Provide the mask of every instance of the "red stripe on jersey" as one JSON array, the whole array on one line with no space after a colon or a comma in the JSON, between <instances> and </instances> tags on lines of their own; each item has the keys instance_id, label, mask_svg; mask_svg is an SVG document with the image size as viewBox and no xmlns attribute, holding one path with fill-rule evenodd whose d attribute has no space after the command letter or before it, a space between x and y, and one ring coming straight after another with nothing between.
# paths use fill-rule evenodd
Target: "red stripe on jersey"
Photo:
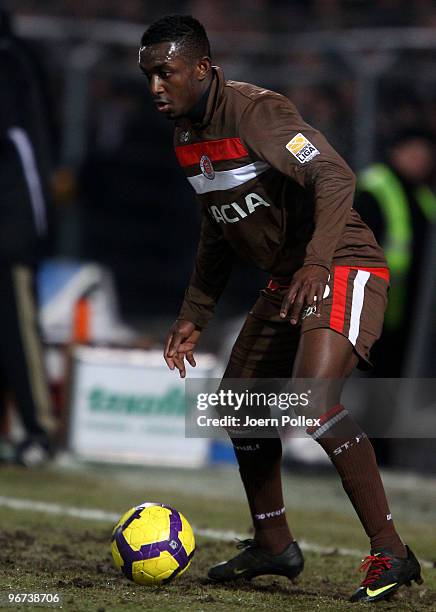
<instances>
[{"instance_id":1,"label":"red stripe on jersey","mask_svg":"<svg viewBox=\"0 0 436 612\"><path fill-rule=\"evenodd\" d=\"M343 332L346 306L346 297L348 281L351 268L347 266L335 266L334 270L333 287L332 286L333 300L330 318L330 328L341 333Z\"/></svg>"},{"instance_id":2,"label":"red stripe on jersey","mask_svg":"<svg viewBox=\"0 0 436 612\"><path fill-rule=\"evenodd\" d=\"M363 267L357 266L355 267L351 267L351 269L356 270L361 270L366 271L385 280L385 281L389 282L390 276L389 268L385 267Z\"/></svg>"},{"instance_id":3,"label":"red stripe on jersey","mask_svg":"<svg viewBox=\"0 0 436 612\"><path fill-rule=\"evenodd\" d=\"M228 139L214 140L180 146L175 148L177 158L181 166L184 167L199 164L202 156L206 155L212 161L222 161L240 158L248 156L248 152L240 138L226 138Z\"/></svg>"}]
</instances>

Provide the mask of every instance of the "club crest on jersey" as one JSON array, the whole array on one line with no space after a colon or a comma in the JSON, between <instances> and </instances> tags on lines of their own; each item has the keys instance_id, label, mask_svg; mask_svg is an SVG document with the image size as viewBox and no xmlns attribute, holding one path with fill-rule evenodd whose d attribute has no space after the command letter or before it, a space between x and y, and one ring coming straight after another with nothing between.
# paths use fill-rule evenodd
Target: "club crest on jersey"
<instances>
[{"instance_id":1,"label":"club crest on jersey","mask_svg":"<svg viewBox=\"0 0 436 612\"><path fill-rule=\"evenodd\" d=\"M319 151L303 134L299 133L291 139L286 145L286 149L302 164L306 163L311 160L315 157L321 153Z\"/></svg>"},{"instance_id":2,"label":"club crest on jersey","mask_svg":"<svg viewBox=\"0 0 436 612\"><path fill-rule=\"evenodd\" d=\"M215 172L211 161L207 155L203 155L200 160L200 168L202 173L204 177L212 181L215 177Z\"/></svg>"}]
</instances>

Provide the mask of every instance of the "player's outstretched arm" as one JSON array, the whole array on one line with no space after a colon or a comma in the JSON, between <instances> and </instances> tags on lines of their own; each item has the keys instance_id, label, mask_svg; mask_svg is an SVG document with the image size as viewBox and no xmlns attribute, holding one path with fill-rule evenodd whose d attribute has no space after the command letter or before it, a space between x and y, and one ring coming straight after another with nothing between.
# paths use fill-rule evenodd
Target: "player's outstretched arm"
<instances>
[{"instance_id":1,"label":"player's outstretched arm","mask_svg":"<svg viewBox=\"0 0 436 612\"><path fill-rule=\"evenodd\" d=\"M164 351L164 358L168 366L171 370L178 369L181 378L186 377L185 358L192 367L196 366L195 358L193 353L201 333L201 331L195 324L183 319L177 319L171 327L166 339Z\"/></svg>"}]
</instances>

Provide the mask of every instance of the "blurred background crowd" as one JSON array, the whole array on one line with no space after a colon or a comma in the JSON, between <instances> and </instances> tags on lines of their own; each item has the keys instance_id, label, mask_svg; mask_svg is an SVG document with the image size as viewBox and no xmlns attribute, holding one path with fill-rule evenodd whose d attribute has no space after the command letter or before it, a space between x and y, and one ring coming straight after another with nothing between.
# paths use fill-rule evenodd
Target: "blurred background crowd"
<instances>
[{"instance_id":1,"label":"blurred background crowd","mask_svg":"<svg viewBox=\"0 0 436 612\"><path fill-rule=\"evenodd\" d=\"M436 289L433 221L436 217L434 136L436 132L436 8L433 0L308 0L170 1L116 0L4 0L2 7L12 12L13 28L30 52L41 89L41 106L45 115L52 189L52 225L49 256L100 264L112 272L123 320L158 346L178 308L192 268L198 233L198 213L192 192L178 169L172 147L172 126L156 113L137 65L138 44L145 26L162 15L175 12L192 14L204 24L210 36L214 63L223 66L227 78L252 82L284 93L294 102L306 120L323 132L359 176L359 194L355 204L387 251L391 270L399 287L380 352L378 376L433 376L436 366L434 351ZM221 348L216 330L247 311L266 279L260 274L239 265L219 308L213 333L206 336L206 348L215 352ZM397 193L402 193L400 210L392 204L391 192Z\"/></svg>"},{"instance_id":2,"label":"blurred background crowd","mask_svg":"<svg viewBox=\"0 0 436 612\"><path fill-rule=\"evenodd\" d=\"M194 14L204 21L209 21L216 30L228 31L229 27L229 18L231 14L231 30L267 30L273 32L281 31L312 30L318 28L340 29L346 27L379 26L435 26L434 3L430 0L417 0L412 3L405 0L309 0L302 2L298 0L241 0L236 3L228 0L213 1L205 3L200 0L165 0L158 5L140 0L130 0L120 3L115 0L91 0L85 3L80 0L66 0L61 3L54 0L45 0L38 2L31 0L14 0L13 4L20 10L30 15L53 15L82 18L124 19L144 23L158 18L163 14L178 12Z\"/></svg>"}]
</instances>

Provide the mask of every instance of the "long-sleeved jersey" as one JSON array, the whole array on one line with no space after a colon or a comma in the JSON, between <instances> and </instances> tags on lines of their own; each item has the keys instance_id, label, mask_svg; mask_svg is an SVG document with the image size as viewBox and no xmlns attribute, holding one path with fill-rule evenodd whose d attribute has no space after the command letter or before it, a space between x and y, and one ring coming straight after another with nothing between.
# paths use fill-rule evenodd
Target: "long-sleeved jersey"
<instances>
[{"instance_id":1,"label":"long-sleeved jersey","mask_svg":"<svg viewBox=\"0 0 436 612\"><path fill-rule=\"evenodd\" d=\"M177 125L175 132L175 147L177 158L196 194L202 208L202 225L195 267L179 316L203 328L213 314L214 307L227 281L235 255L251 262L280 281L290 281L294 273L303 265L315 264L330 269L333 264L372 267L386 266L385 258L372 233L353 209L355 181L352 171L318 131L304 122L294 105L285 97L275 92L245 83L225 80L221 69L216 67L202 123L193 124L188 119Z\"/></svg>"}]
</instances>

